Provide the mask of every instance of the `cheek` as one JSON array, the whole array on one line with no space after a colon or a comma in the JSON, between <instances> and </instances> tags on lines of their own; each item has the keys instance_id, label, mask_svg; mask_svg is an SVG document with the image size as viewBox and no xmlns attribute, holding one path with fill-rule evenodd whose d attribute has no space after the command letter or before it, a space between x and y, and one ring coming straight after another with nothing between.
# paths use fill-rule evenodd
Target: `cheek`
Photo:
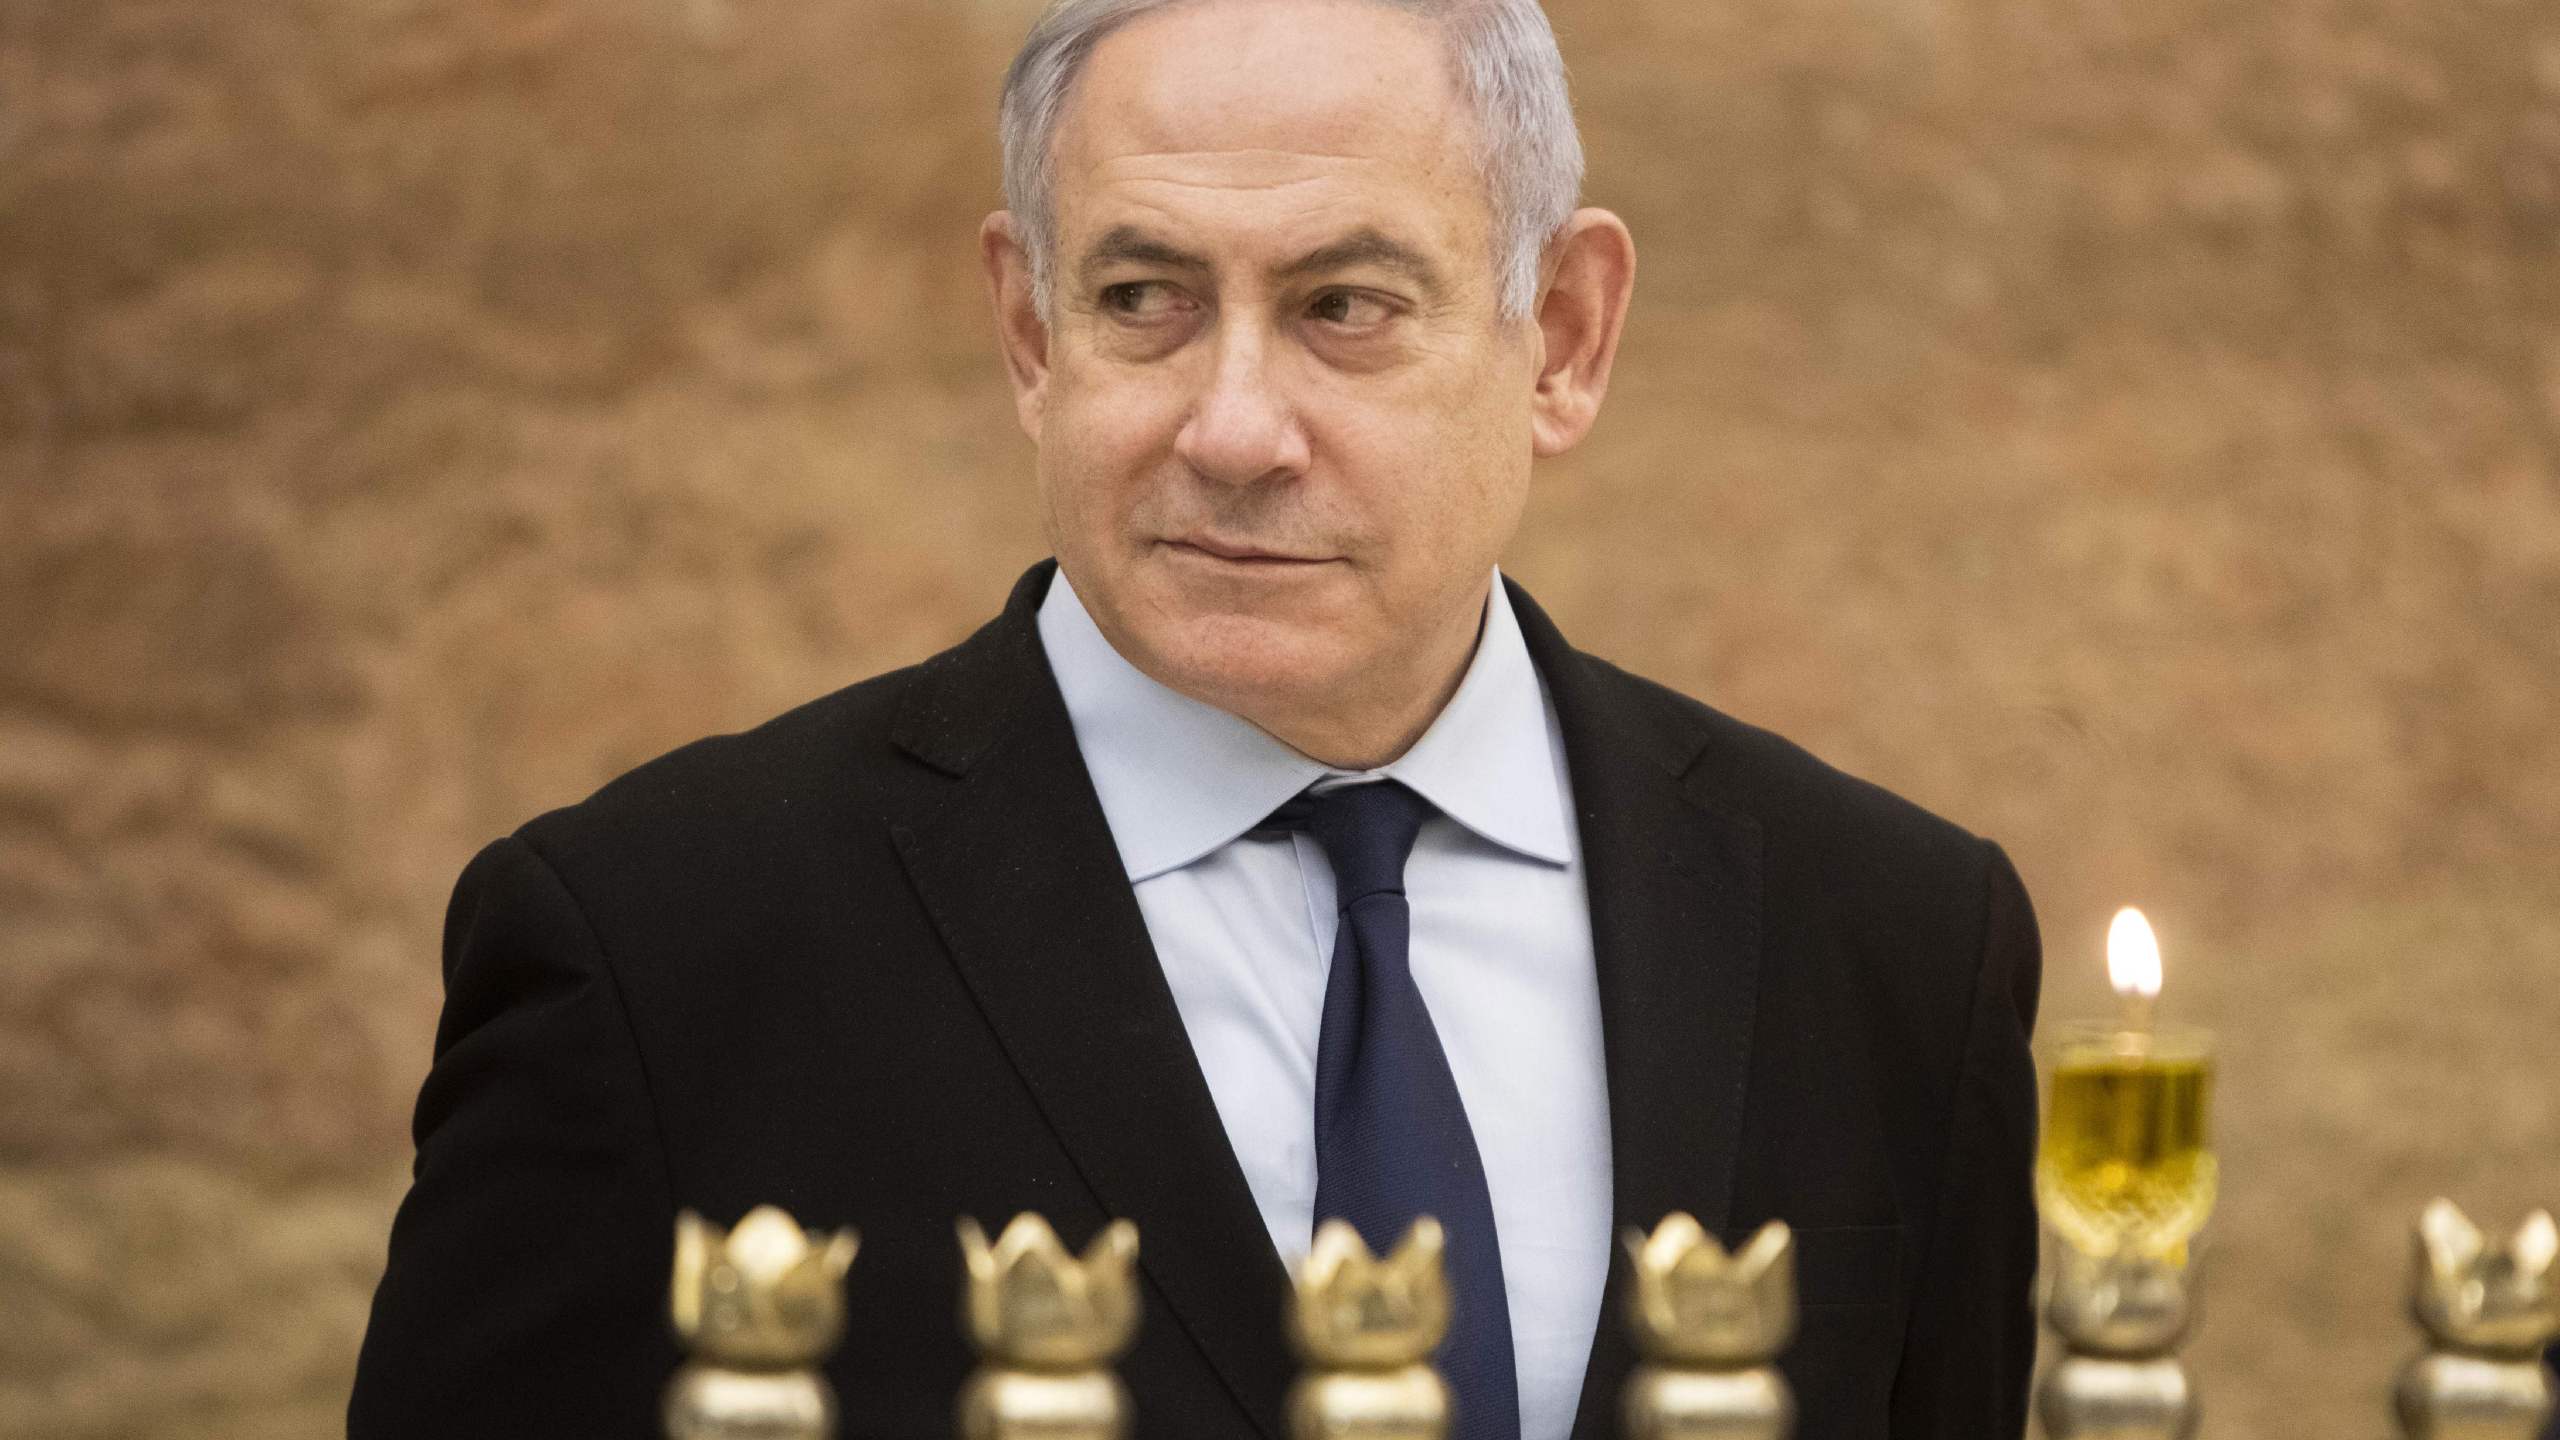
<instances>
[{"instance_id":1,"label":"cheek","mask_svg":"<svg viewBox=\"0 0 2560 1440\"><path fill-rule=\"evenodd\" d=\"M1480 551L1498 549L1522 501L1529 453L1528 407L1503 388L1502 377L1486 375L1463 382L1391 396L1345 396L1331 432L1348 471L1360 477L1364 510L1401 543L1403 568L1472 566Z\"/></svg>"},{"instance_id":2,"label":"cheek","mask_svg":"<svg viewBox=\"0 0 2560 1440\"><path fill-rule=\"evenodd\" d=\"M1532 451L1531 381L1497 354L1445 398L1442 462L1450 471L1441 493L1450 512L1443 519L1464 534L1477 535L1499 530L1490 543L1496 549L1505 541L1524 501Z\"/></svg>"},{"instance_id":3,"label":"cheek","mask_svg":"<svg viewBox=\"0 0 2560 1440\"><path fill-rule=\"evenodd\" d=\"M1062 517L1121 512L1143 500L1149 476L1158 472L1169 451L1180 413L1163 387L1119 373L1085 374L1093 362L1061 367L1055 374L1039 441L1040 470L1052 512Z\"/></svg>"}]
</instances>

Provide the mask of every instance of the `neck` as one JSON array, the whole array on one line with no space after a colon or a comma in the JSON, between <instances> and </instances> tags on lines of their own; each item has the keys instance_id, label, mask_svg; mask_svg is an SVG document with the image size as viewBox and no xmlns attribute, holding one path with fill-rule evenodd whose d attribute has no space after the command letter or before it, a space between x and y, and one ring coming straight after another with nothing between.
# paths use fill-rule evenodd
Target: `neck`
<instances>
[{"instance_id":1,"label":"neck","mask_svg":"<svg viewBox=\"0 0 2560 1440\"><path fill-rule=\"evenodd\" d=\"M1424 735L1455 693L1466 669L1463 661L1444 683L1411 704L1390 709L1301 715L1241 714L1243 718L1298 752L1335 770L1364 771L1378 769L1401 757Z\"/></svg>"},{"instance_id":2,"label":"neck","mask_svg":"<svg viewBox=\"0 0 2560 1440\"><path fill-rule=\"evenodd\" d=\"M1453 643L1437 646L1394 682L1372 686L1350 686L1323 696L1324 703L1307 706L1260 704L1236 709L1232 712L1307 757L1334 769L1360 771L1378 769L1401 757L1427 732L1454 696L1470 666L1481 638L1483 603L1478 602L1476 624L1454 630Z\"/></svg>"},{"instance_id":3,"label":"neck","mask_svg":"<svg viewBox=\"0 0 2560 1440\"><path fill-rule=\"evenodd\" d=\"M1124 642L1096 608L1084 609L1096 630L1122 661L1155 684L1244 721L1303 756L1335 770L1374 770L1401 758L1430 729L1458 691L1477 651L1490 598L1487 588L1478 588L1468 610L1450 615L1448 624L1413 626L1429 633L1422 648L1401 656L1386 671L1343 679L1309 694L1298 686L1223 686L1159 669L1144 649Z\"/></svg>"}]
</instances>

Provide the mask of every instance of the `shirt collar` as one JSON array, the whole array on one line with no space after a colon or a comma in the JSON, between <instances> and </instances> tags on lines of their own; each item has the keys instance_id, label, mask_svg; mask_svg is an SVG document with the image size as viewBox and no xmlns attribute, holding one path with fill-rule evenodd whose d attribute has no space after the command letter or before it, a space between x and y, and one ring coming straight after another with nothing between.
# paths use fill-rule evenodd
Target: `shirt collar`
<instances>
[{"instance_id":1,"label":"shirt collar","mask_svg":"<svg viewBox=\"0 0 2560 1440\"><path fill-rule=\"evenodd\" d=\"M1555 720L1497 570L1476 649L1457 691L1425 734L1401 758L1373 772L1341 772L1303 755L1237 716L1174 692L1135 669L1103 636L1060 570L1038 613L1038 631L1129 879L1136 883L1189 865L1257 826L1290 797L1321 780L1398 779L1485 840L1554 865L1570 864L1574 853Z\"/></svg>"}]
</instances>

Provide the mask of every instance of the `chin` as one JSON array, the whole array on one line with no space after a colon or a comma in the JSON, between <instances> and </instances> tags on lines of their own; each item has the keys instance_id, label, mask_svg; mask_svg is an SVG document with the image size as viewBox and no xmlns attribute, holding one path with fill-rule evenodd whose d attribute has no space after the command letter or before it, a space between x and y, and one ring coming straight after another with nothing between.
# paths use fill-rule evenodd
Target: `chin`
<instances>
[{"instance_id":1,"label":"chin","mask_svg":"<svg viewBox=\"0 0 2560 1440\"><path fill-rule=\"evenodd\" d=\"M1132 661L1159 682L1190 697L1253 720L1259 715L1307 709L1322 695L1337 692L1350 678L1351 668L1342 662L1342 644L1334 637L1300 622L1223 612L1181 619L1159 616L1140 628Z\"/></svg>"}]
</instances>

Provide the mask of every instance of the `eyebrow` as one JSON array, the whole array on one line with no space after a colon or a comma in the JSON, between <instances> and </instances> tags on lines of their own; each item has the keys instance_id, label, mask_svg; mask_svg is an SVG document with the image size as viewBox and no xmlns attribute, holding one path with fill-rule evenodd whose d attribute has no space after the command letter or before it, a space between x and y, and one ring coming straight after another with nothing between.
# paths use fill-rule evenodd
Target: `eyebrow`
<instances>
[{"instance_id":1,"label":"eyebrow","mask_svg":"<svg viewBox=\"0 0 2560 1440\"><path fill-rule=\"evenodd\" d=\"M1313 275L1371 264L1398 273L1435 299L1444 289L1438 269L1421 251L1372 227L1362 226L1346 235L1272 269L1270 277L1277 280L1301 280ZM1113 263L1141 263L1194 272L1208 272L1215 268L1209 260L1153 236L1135 226L1119 225L1106 232L1085 255L1078 270L1087 277Z\"/></svg>"},{"instance_id":2,"label":"eyebrow","mask_svg":"<svg viewBox=\"0 0 2560 1440\"><path fill-rule=\"evenodd\" d=\"M1079 265L1079 273L1088 277L1114 263L1142 263L1189 271L1206 271L1212 268L1209 261L1158 239L1134 226L1120 225L1106 232L1085 255Z\"/></svg>"},{"instance_id":3,"label":"eyebrow","mask_svg":"<svg viewBox=\"0 0 2560 1440\"><path fill-rule=\"evenodd\" d=\"M1371 227L1364 226L1275 270L1273 278L1294 279L1368 264L1396 272L1435 298L1443 289L1437 267L1418 250Z\"/></svg>"}]
</instances>

